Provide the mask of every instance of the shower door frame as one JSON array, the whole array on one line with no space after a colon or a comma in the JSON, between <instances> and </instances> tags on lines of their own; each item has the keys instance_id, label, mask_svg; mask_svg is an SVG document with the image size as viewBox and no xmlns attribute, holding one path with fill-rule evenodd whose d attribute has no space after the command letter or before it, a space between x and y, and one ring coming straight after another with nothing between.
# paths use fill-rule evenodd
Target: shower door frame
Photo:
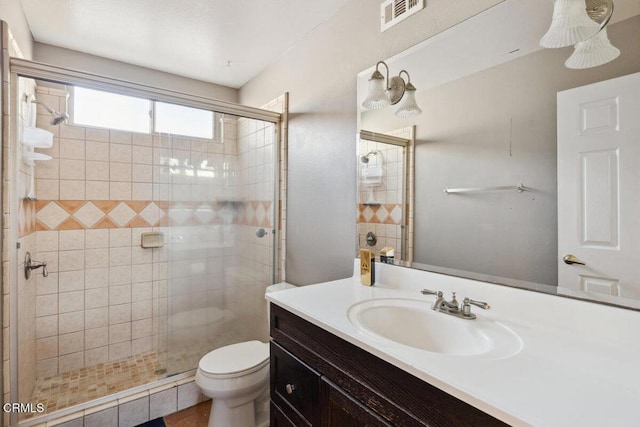
<instances>
[{"instance_id":1,"label":"shower door frame","mask_svg":"<svg viewBox=\"0 0 640 427\"><path fill-rule=\"evenodd\" d=\"M23 59L11 57L9 61L10 82L9 89L9 103L14 111L17 111L15 91L18 87L18 81L20 77L103 90L124 95L135 96L222 113L273 123L276 130L273 167L274 171L274 197L273 210L274 226L272 282L278 281L278 263L280 259L279 249L281 234L277 229L281 219L280 202L280 171L282 135L286 133L286 114L207 97L179 92L129 81ZM10 397L12 402L18 402L18 312L17 279L19 260L10 259L9 267L11 271L9 301L10 312L9 345L10 349L9 372L2 372L3 376L9 374L10 386ZM15 112L10 115L10 128L9 137L3 144L9 144L17 138L17 116ZM3 236L3 240L13 247L17 245L17 236ZM18 425L17 413L11 412L11 425ZM76 411L79 405L61 411L60 416L72 408ZM11 216L11 223L15 224L17 217ZM10 211L17 213L17 208Z\"/></svg>"}]
</instances>

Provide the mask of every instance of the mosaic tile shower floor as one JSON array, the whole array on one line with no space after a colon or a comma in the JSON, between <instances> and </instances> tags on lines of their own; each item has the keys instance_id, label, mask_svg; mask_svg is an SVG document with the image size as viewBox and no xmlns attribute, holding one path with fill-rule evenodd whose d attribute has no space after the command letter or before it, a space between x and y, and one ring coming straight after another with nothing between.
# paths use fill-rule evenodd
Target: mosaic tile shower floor
<instances>
[{"instance_id":1,"label":"mosaic tile shower floor","mask_svg":"<svg viewBox=\"0 0 640 427\"><path fill-rule=\"evenodd\" d=\"M200 336L196 339L182 340L179 332L171 334L169 339L171 351L157 351L141 354L137 354L121 360L97 365L59 374L55 376L37 379L31 401L44 404L48 413L150 383L177 374L189 371L196 368L201 357L213 349L226 345L253 339L255 332L251 322L246 322L241 319L224 323L224 328L214 336L204 337ZM24 414L23 419L30 418L36 414Z\"/></svg>"},{"instance_id":2,"label":"mosaic tile shower floor","mask_svg":"<svg viewBox=\"0 0 640 427\"><path fill-rule=\"evenodd\" d=\"M44 403L47 413L123 391L161 379L166 377L166 355L155 351L148 353L134 355L122 360L106 363L67 372L50 377L36 380L32 401Z\"/></svg>"}]
</instances>

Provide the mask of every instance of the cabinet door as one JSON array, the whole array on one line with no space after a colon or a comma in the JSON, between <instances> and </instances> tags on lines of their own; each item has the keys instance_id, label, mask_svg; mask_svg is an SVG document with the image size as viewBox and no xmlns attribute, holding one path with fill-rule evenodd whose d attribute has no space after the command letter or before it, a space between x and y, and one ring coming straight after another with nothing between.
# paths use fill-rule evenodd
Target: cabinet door
<instances>
[{"instance_id":1,"label":"cabinet door","mask_svg":"<svg viewBox=\"0 0 640 427\"><path fill-rule=\"evenodd\" d=\"M279 407L272 402L270 412L270 427L296 427L296 423L289 419L282 411Z\"/></svg>"},{"instance_id":2,"label":"cabinet door","mask_svg":"<svg viewBox=\"0 0 640 427\"><path fill-rule=\"evenodd\" d=\"M319 384L320 375L292 354L276 343L271 341L270 376L271 400L277 405L289 419L293 420L295 425L317 425Z\"/></svg>"},{"instance_id":3,"label":"cabinet door","mask_svg":"<svg viewBox=\"0 0 640 427\"><path fill-rule=\"evenodd\" d=\"M380 427L385 426L392 427L386 421L358 402L337 386L322 376L320 385L321 391L321 403L320 401L322 427Z\"/></svg>"}]
</instances>

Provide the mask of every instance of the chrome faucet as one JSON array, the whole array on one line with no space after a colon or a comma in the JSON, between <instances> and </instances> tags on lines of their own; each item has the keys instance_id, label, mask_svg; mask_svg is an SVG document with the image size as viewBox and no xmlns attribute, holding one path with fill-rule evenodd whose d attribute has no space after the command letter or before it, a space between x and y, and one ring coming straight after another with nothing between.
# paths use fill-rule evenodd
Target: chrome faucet
<instances>
[{"instance_id":1,"label":"chrome faucet","mask_svg":"<svg viewBox=\"0 0 640 427\"><path fill-rule=\"evenodd\" d=\"M431 308L437 311L451 313L460 311L456 297L456 292L452 292L452 301L447 301L441 297L436 300Z\"/></svg>"},{"instance_id":2,"label":"chrome faucet","mask_svg":"<svg viewBox=\"0 0 640 427\"><path fill-rule=\"evenodd\" d=\"M463 303L460 305L456 298L456 292L452 292L452 300L447 302L443 295L442 291L432 291L424 288L421 292L424 295L435 295L436 298L431 307L432 310L456 316L465 319L471 320L476 318L475 314L471 313L471 304L486 310L490 308L489 303L472 300L468 298L464 298Z\"/></svg>"}]
</instances>

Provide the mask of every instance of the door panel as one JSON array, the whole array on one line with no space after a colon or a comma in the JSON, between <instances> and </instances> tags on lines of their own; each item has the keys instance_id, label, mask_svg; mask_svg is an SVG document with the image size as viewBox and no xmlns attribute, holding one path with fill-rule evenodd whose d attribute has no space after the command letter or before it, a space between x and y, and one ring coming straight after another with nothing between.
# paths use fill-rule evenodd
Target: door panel
<instances>
[{"instance_id":1,"label":"door panel","mask_svg":"<svg viewBox=\"0 0 640 427\"><path fill-rule=\"evenodd\" d=\"M558 93L558 260L559 292L614 302L617 297L640 299L640 222L638 216L640 201L637 190L640 178L640 73L626 76ZM586 265L564 263L562 258L570 253Z\"/></svg>"}]
</instances>

